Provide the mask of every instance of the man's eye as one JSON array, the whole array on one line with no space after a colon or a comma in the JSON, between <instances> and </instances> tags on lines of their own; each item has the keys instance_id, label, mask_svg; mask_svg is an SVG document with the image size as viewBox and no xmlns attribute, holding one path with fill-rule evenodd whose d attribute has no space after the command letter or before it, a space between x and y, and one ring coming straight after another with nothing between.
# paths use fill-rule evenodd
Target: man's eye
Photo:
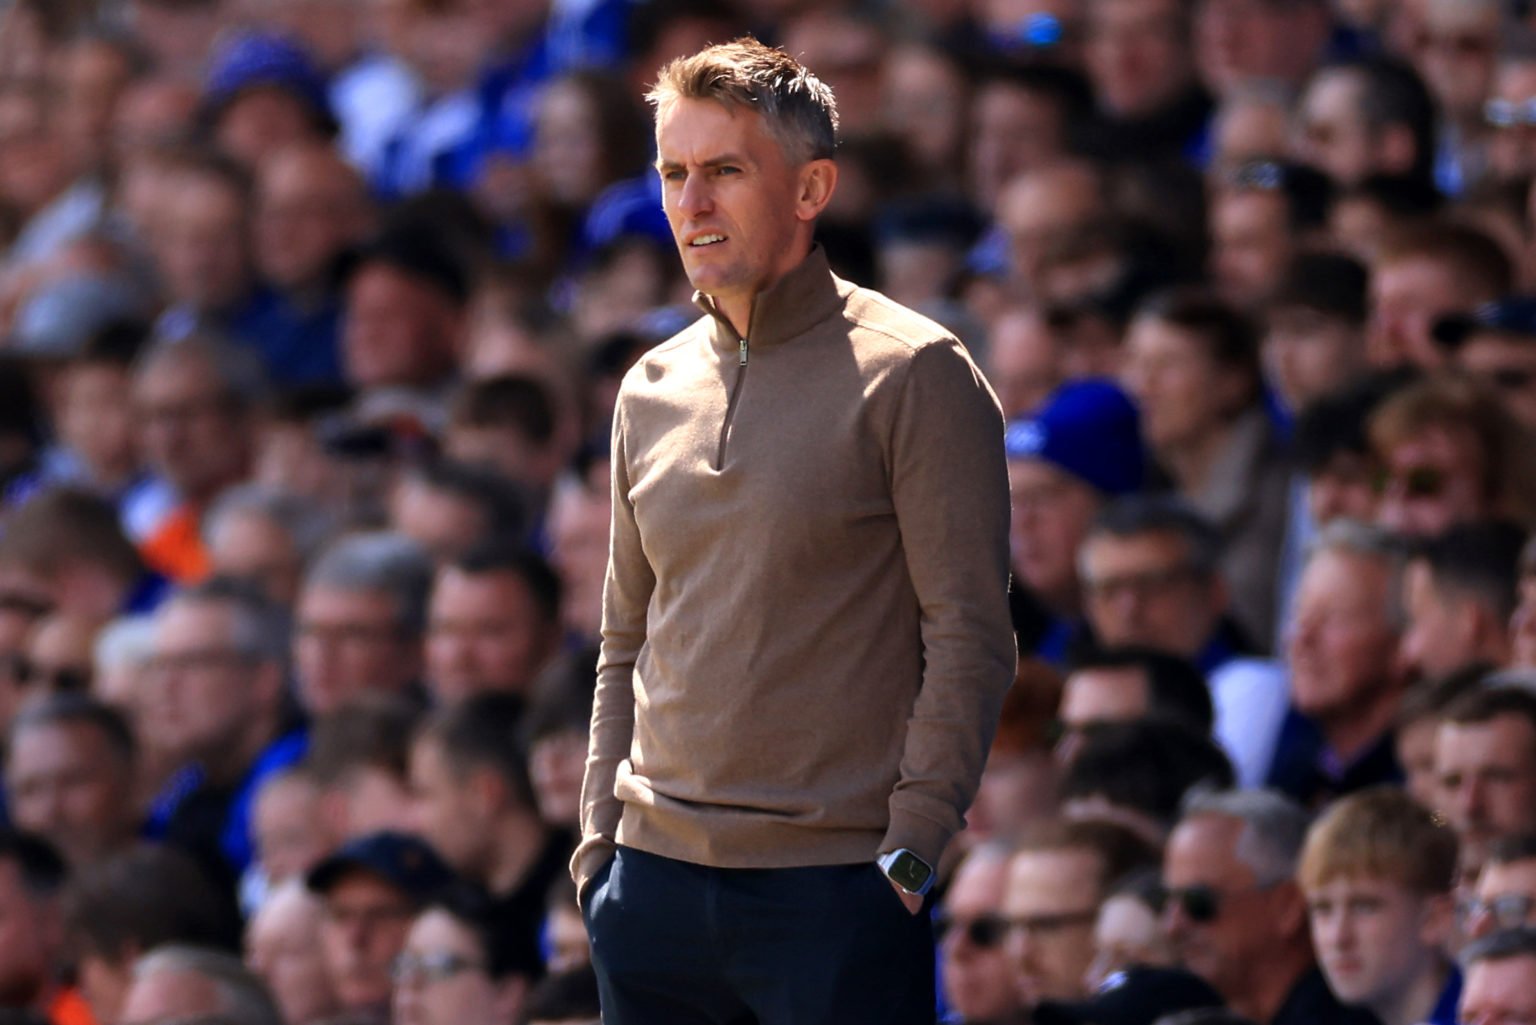
<instances>
[{"instance_id":1,"label":"man's eye","mask_svg":"<svg viewBox=\"0 0 1536 1025\"><path fill-rule=\"evenodd\" d=\"M733 175L739 173L739 168L727 165L717 168L717 174L724 176L727 175Z\"/></svg>"}]
</instances>

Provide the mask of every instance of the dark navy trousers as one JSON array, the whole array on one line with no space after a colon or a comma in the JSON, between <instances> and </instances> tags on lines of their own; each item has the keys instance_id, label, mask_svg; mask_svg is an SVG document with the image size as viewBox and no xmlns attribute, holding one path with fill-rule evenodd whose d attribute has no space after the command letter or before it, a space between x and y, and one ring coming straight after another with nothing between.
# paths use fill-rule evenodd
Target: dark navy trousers
<instances>
[{"instance_id":1,"label":"dark navy trousers","mask_svg":"<svg viewBox=\"0 0 1536 1025\"><path fill-rule=\"evenodd\" d=\"M621 846L615 857L591 880L581 900L601 992L604 1025L935 1025L934 940L927 914L911 915L874 863L777 869L720 869L696 865Z\"/></svg>"}]
</instances>

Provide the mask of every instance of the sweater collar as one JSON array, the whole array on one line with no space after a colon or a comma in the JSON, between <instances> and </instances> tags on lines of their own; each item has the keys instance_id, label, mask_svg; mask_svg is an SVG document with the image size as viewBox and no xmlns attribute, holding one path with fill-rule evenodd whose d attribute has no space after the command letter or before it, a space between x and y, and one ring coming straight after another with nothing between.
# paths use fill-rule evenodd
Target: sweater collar
<instances>
[{"instance_id":1,"label":"sweater collar","mask_svg":"<svg viewBox=\"0 0 1536 1025\"><path fill-rule=\"evenodd\" d=\"M798 337L835 312L841 301L838 279L832 273L823 247L818 242L801 263L754 298L750 318L750 343L753 347L782 343ZM730 322L718 309L713 299L701 292L695 292L693 302L712 318L711 336L714 344L723 349L735 349L741 339Z\"/></svg>"}]
</instances>

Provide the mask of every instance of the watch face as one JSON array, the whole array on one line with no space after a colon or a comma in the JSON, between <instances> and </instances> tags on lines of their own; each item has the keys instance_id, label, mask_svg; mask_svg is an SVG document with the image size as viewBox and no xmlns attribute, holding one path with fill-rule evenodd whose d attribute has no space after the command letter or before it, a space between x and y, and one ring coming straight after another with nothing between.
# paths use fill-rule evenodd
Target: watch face
<instances>
[{"instance_id":1,"label":"watch face","mask_svg":"<svg viewBox=\"0 0 1536 1025\"><path fill-rule=\"evenodd\" d=\"M889 874L890 878L909 892L917 893L922 892L932 875L932 869L920 859L909 852L902 852L891 863Z\"/></svg>"}]
</instances>

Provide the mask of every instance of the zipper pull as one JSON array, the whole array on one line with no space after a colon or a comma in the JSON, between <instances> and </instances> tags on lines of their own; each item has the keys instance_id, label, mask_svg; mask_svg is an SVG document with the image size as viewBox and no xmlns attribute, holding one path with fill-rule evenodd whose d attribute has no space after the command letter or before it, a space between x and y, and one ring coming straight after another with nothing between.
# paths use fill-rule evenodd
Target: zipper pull
<instances>
[{"instance_id":1,"label":"zipper pull","mask_svg":"<svg viewBox=\"0 0 1536 1025\"><path fill-rule=\"evenodd\" d=\"M742 337L739 343L739 366L744 367L747 365L748 357L748 338Z\"/></svg>"}]
</instances>

